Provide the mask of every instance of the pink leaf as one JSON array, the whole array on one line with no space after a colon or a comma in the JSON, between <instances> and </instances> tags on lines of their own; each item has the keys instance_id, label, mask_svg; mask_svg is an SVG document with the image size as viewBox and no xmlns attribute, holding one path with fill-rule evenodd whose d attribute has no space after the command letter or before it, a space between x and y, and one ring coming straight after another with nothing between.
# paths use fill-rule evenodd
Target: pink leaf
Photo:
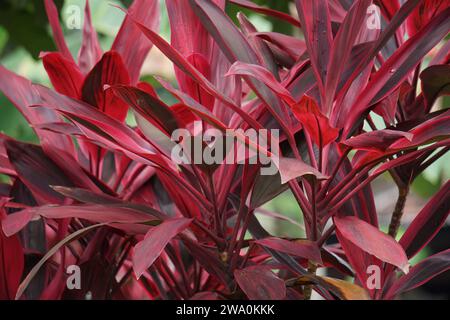
<instances>
[{"instance_id":1,"label":"pink leaf","mask_svg":"<svg viewBox=\"0 0 450 320\"><path fill-rule=\"evenodd\" d=\"M268 267L256 266L252 266L239 270L235 270L234 275L237 283L250 300L281 300L285 298L286 294L286 287L284 281L276 276Z\"/></svg>"},{"instance_id":2,"label":"pink leaf","mask_svg":"<svg viewBox=\"0 0 450 320\"><path fill-rule=\"evenodd\" d=\"M322 264L322 261L320 251L316 243L306 240L296 240L290 241L279 238L272 237L261 239L256 241L256 243L265 247L269 248L292 255L314 261Z\"/></svg>"},{"instance_id":3,"label":"pink leaf","mask_svg":"<svg viewBox=\"0 0 450 320\"><path fill-rule=\"evenodd\" d=\"M153 263L160 255L168 243L177 235L189 226L192 221L191 219L181 218L177 218L165 221L160 225L153 228L148 231L144 239L135 246L133 258L133 269L138 279Z\"/></svg>"},{"instance_id":4,"label":"pink leaf","mask_svg":"<svg viewBox=\"0 0 450 320\"><path fill-rule=\"evenodd\" d=\"M408 259L405 252L398 242L388 235L380 231L375 227L364 221L352 216L345 217L335 217L334 220L338 233L338 239L344 238L362 250L376 257L382 261L389 263L398 267L405 273L407 273L409 269ZM347 254L351 254L349 251Z\"/></svg>"}]
</instances>

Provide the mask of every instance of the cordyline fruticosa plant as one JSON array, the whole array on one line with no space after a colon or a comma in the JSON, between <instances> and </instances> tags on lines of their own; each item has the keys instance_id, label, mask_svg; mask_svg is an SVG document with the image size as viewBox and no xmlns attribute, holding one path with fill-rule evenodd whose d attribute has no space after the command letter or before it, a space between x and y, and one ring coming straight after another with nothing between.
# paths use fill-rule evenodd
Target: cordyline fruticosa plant
<instances>
[{"instance_id":1,"label":"cordyline fruticosa plant","mask_svg":"<svg viewBox=\"0 0 450 320\"><path fill-rule=\"evenodd\" d=\"M0 66L0 89L24 115L41 141L37 146L0 135L0 173L9 176L10 184L1 184L0 295L2 299L234 299L309 299L313 290L326 299L392 299L419 286L450 268L450 250L438 253L410 267L409 262L439 231L449 214L449 185L448 181L414 218L397 242L396 237L409 187L417 176L449 150L450 113L434 103L450 89L449 43L444 41L450 29L450 1L422 0L332 0L296 0L297 17L259 6L247 0L231 0L227 2L289 22L303 38L272 32L259 32L242 13L236 25L225 13L226 0L166 0L171 29L170 44L158 35L159 0L135 0L126 13L126 17L110 50L102 52L86 4L82 46L76 60L67 48L53 0L44 1L58 51L40 55L54 90L34 84ZM181 127L194 133L193 123L200 120L205 128L226 129L280 129L278 174L261 175L262 163L178 164L171 159L172 133ZM261 206L288 189L299 205L299 222L304 221L305 239L272 237L254 216ZM150 84L139 82L140 69L151 47L156 46L175 66L177 86L157 78L163 88L177 98L178 104L166 105ZM390 175L400 191L387 234L380 231L371 183L382 174ZM69 290L66 286L67 268L77 264L81 271L81 290ZM129 110L136 116L137 127L131 127L124 121ZM373 27L373 6L379 9L380 27ZM242 136L244 147L265 149ZM335 270L336 278L321 276L327 268ZM286 220L282 213L265 212L273 218ZM378 282L371 278L376 267L380 270ZM372 120L377 113L384 124ZM213 149L214 141L202 147ZM425 66L425 56L432 58Z\"/></svg>"}]
</instances>

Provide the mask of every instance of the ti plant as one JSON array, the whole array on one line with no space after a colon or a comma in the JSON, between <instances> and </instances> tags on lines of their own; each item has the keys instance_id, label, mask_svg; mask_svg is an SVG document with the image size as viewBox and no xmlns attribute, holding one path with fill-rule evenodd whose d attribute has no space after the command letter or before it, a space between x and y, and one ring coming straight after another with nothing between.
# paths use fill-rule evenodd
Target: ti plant
<instances>
[{"instance_id":1,"label":"ti plant","mask_svg":"<svg viewBox=\"0 0 450 320\"><path fill-rule=\"evenodd\" d=\"M420 0L296 0L296 14L290 15L244 0L165 0L171 28L170 44L158 35L160 12L158 0L135 0L125 13L126 17L110 50L103 53L91 21L89 5L86 1L82 46L76 59L66 45L53 0L44 0L57 51L40 54L53 89L33 83L0 66L0 90L16 105L39 137L40 145L24 143L0 134L0 173L9 177L9 183L0 184L0 299L310 299L313 291L325 299L392 299L421 285L450 268L450 250L437 253L410 267L410 260L437 235L449 215L449 185L448 181L415 216L401 237L397 235L410 185L418 175L448 151L450 144L450 114L438 98L450 92L449 42L450 18L449 0ZM192 140L174 141L171 136L180 128L190 133L194 141L203 133L195 129L195 123L221 131L279 129L277 172L272 175L262 175L263 162L210 163L176 162L172 154L176 146ZM156 79L178 102L169 106L149 83L140 82L140 70L149 51L154 45L174 64L177 83ZM387 234L381 231L371 183L381 175L391 176L400 191ZM240 12L236 23L226 15L225 5L239 6L292 24L295 36L273 32L259 32L246 16ZM306 231L303 239L274 237L261 225L256 213L262 210L273 219L288 220ZM287 190L298 202L298 220L260 208L265 204ZM78 289L67 288L69 266L80 268L81 283ZM255 149L274 155L273 150L236 133L245 149ZM217 149L213 141L201 141L201 150ZM136 118L137 126L130 126L125 120L129 112ZM322 276L333 269L333 277Z\"/></svg>"}]
</instances>

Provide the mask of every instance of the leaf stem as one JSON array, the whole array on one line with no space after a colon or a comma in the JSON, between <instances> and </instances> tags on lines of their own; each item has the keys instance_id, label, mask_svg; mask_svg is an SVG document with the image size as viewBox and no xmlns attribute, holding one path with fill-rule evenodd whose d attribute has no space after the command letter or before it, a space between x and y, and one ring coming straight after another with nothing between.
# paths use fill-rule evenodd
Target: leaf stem
<instances>
[{"instance_id":1,"label":"leaf stem","mask_svg":"<svg viewBox=\"0 0 450 320\"><path fill-rule=\"evenodd\" d=\"M390 235L395 239L396 236L399 228L401 219L403 215L405 205L408 193L409 193L409 184L405 184L404 186L399 187L399 193L395 208L392 215L389 227L389 235Z\"/></svg>"}]
</instances>

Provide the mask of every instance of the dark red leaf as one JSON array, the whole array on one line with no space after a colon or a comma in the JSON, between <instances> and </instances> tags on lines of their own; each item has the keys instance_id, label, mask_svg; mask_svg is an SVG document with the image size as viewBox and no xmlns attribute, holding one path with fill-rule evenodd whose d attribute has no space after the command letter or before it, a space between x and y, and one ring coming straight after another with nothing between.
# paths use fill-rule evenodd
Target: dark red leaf
<instances>
[{"instance_id":1,"label":"dark red leaf","mask_svg":"<svg viewBox=\"0 0 450 320\"><path fill-rule=\"evenodd\" d=\"M390 145L401 138L405 138L411 141L414 135L412 133L400 131L387 129L381 130L367 132L351 138L342 142L345 145L353 148L354 149L372 151L384 151L389 148Z\"/></svg>"},{"instance_id":2,"label":"dark red leaf","mask_svg":"<svg viewBox=\"0 0 450 320\"><path fill-rule=\"evenodd\" d=\"M376 257L382 261L395 265L405 273L408 273L409 265L407 257L402 247L390 236L380 231L376 228L368 223L355 217L347 216L349 217L335 217L334 220L338 233L339 240L344 239L350 242L362 250ZM353 254L344 247L344 249L348 255Z\"/></svg>"},{"instance_id":3,"label":"dark red leaf","mask_svg":"<svg viewBox=\"0 0 450 320\"><path fill-rule=\"evenodd\" d=\"M297 9L302 27L305 35L305 40L313 69L315 73L320 90L323 96L330 56L330 54L333 38L331 27L330 15L327 1L323 0L314 1L304 0L296 0Z\"/></svg>"},{"instance_id":4,"label":"dark red leaf","mask_svg":"<svg viewBox=\"0 0 450 320\"><path fill-rule=\"evenodd\" d=\"M322 114L316 102L311 98L307 96L304 96L299 103L295 104L292 109L293 113L300 122L306 131L308 132L312 139L320 148L327 145L332 142L335 141L339 134L339 130L331 126L327 117Z\"/></svg>"},{"instance_id":5,"label":"dark red leaf","mask_svg":"<svg viewBox=\"0 0 450 320\"><path fill-rule=\"evenodd\" d=\"M64 57L70 61L74 61L72 55L69 50L65 41L61 26L59 20L59 15L56 7L53 0L45 0L45 7L49 22L52 30L56 45L59 51Z\"/></svg>"},{"instance_id":6,"label":"dark red leaf","mask_svg":"<svg viewBox=\"0 0 450 320\"><path fill-rule=\"evenodd\" d=\"M408 257L412 257L415 255L432 240L446 220L450 212L450 182L447 182L419 213L411 223L399 242L404 249Z\"/></svg>"},{"instance_id":7,"label":"dark red leaf","mask_svg":"<svg viewBox=\"0 0 450 320\"><path fill-rule=\"evenodd\" d=\"M285 298L286 294L286 287L284 281L276 276L268 267L258 266L252 266L239 270L235 270L234 275L237 283L250 300L281 300Z\"/></svg>"},{"instance_id":8,"label":"dark red leaf","mask_svg":"<svg viewBox=\"0 0 450 320\"><path fill-rule=\"evenodd\" d=\"M244 8L250 9L253 11L277 18L278 18L291 24L297 27L300 27L300 22L288 14L258 5L248 0L230 0L230 2Z\"/></svg>"},{"instance_id":9,"label":"dark red leaf","mask_svg":"<svg viewBox=\"0 0 450 320\"><path fill-rule=\"evenodd\" d=\"M149 29L157 31L159 27L160 19L159 1L149 0L134 0L128 11L135 18L131 18L127 15L117 35L111 48L111 50L118 52L122 57L130 76L131 84L138 83L140 71L146 57L152 46L152 43L148 41L133 20L136 20L144 26Z\"/></svg>"},{"instance_id":10,"label":"dark red leaf","mask_svg":"<svg viewBox=\"0 0 450 320\"><path fill-rule=\"evenodd\" d=\"M411 268L410 272L394 282L386 294L386 299L392 299L400 294L414 289L426 283L440 274L449 270L450 268L450 249L444 251L431 256L423 260Z\"/></svg>"},{"instance_id":11,"label":"dark red leaf","mask_svg":"<svg viewBox=\"0 0 450 320\"><path fill-rule=\"evenodd\" d=\"M80 69L85 74L89 72L97 63L100 59L102 55L102 51L99 43L97 33L92 24L90 7L89 5L89 1L87 0L85 6L84 22L83 33L83 39L79 53L78 57L78 61Z\"/></svg>"},{"instance_id":12,"label":"dark red leaf","mask_svg":"<svg viewBox=\"0 0 450 320\"><path fill-rule=\"evenodd\" d=\"M0 300L12 300L14 299L21 280L24 267L24 256L22 247L18 236L7 237L1 229L0 232ZM0 212L0 216L5 213ZM4 210L1 207L0 210Z\"/></svg>"},{"instance_id":13,"label":"dark red leaf","mask_svg":"<svg viewBox=\"0 0 450 320\"><path fill-rule=\"evenodd\" d=\"M323 263L321 257L320 251L316 243L306 240L295 240L291 241L280 238L271 237L271 238L260 239L254 242L260 245L282 252L298 257L304 258L321 264Z\"/></svg>"},{"instance_id":14,"label":"dark red leaf","mask_svg":"<svg viewBox=\"0 0 450 320\"><path fill-rule=\"evenodd\" d=\"M135 273L138 278L148 269L159 256L170 241L181 232L188 227L192 220L184 218L176 218L164 221L163 223L149 230L142 241L137 244L134 249L133 262L133 268Z\"/></svg>"},{"instance_id":15,"label":"dark red leaf","mask_svg":"<svg viewBox=\"0 0 450 320\"><path fill-rule=\"evenodd\" d=\"M40 57L42 58L44 67L55 90L60 93L76 99L81 98L81 90L84 78L77 65L71 60L66 59L60 52L56 52L54 53L42 53Z\"/></svg>"},{"instance_id":16,"label":"dark red leaf","mask_svg":"<svg viewBox=\"0 0 450 320\"><path fill-rule=\"evenodd\" d=\"M428 108L431 108L438 97L442 95L450 95L450 65L433 65L424 70L420 75L421 82L422 86L422 91L425 97L427 104Z\"/></svg>"},{"instance_id":17,"label":"dark red leaf","mask_svg":"<svg viewBox=\"0 0 450 320\"><path fill-rule=\"evenodd\" d=\"M89 103L108 115L120 121L124 121L126 117L128 109L127 105L112 94L113 93L105 89L105 85L128 85L130 81L129 75L120 55L116 52L110 51L105 53L101 59L86 77L82 90L82 97L84 101Z\"/></svg>"}]
</instances>

